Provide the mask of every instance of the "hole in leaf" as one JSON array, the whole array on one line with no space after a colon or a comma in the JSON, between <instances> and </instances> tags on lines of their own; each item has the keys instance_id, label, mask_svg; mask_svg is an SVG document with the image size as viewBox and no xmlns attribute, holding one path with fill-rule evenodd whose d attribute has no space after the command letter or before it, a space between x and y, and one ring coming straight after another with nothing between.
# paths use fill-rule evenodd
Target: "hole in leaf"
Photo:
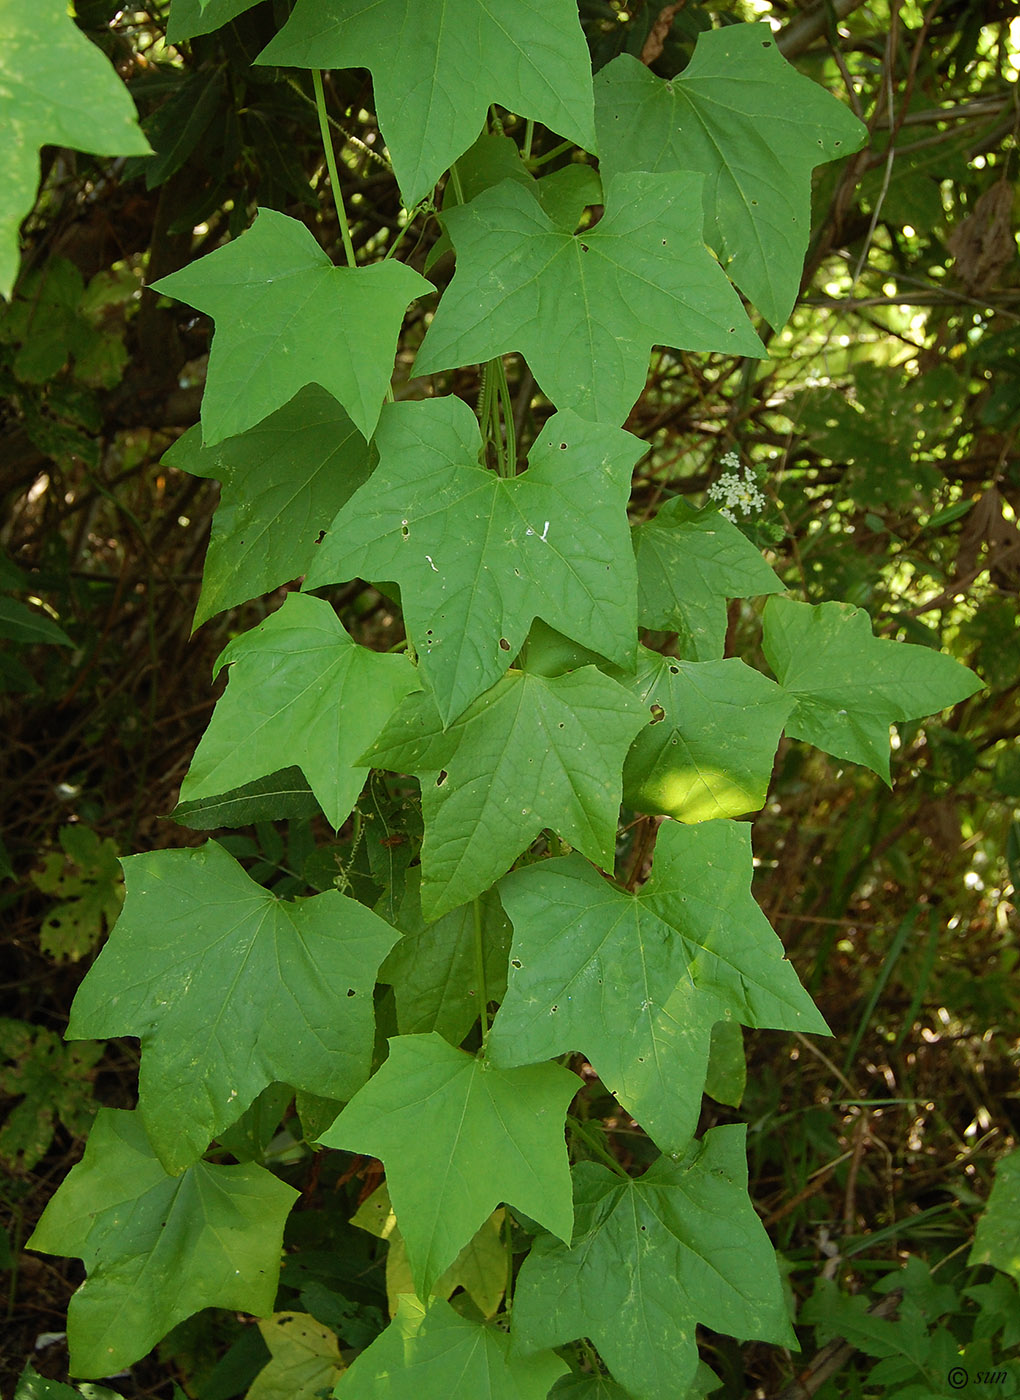
<instances>
[{"instance_id":1,"label":"hole in leaf","mask_svg":"<svg viewBox=\"0 0 1020 1400\"><path fill-rule=\"evenodd\" d=\"M325 536L326 531L323 529L318 532L315 542L317 544L321 543Z\"/></svg>"},{"instance_id":2,"label":"hole in leaf","mask_svg":"<svg viewBox=\"0 0 1020 1400\"><path fill-rule=\"evenodd\" d=\"M346 995L349 999L356 995L355 989L351 988L348 988Z\"/></svg>"},{"instance_id":3,"label":"hole in leaf","mask_svg":"<svg viewBox=\"0 0 1020 1400\"><path fill-rule=\"evenodd\" d=\"M650 711L653 717L650 723L655 724L661 722L665 717L665 712L662 706L658 702L650 706Z\"/></svg>"},{"instance_id":4,"label":"hole in leaf","mask_svg":"<svg viewBox=\"0 0 1020 1400\"><path fill-rule=\"evenodd\" d=\"M500 648L504 651L508 651L511 649L509 641L505 638L500 638L499 643Z\"/></svg>"},{"instance_id":5,"label":"hole in leaf","mask_svg":"<svg viewBox=\"0 0 1020 1400\"><path fill-rule=\"evenodd\" d=\"M522 962L517 959L510 959L510 965L516 969L520 969L522 966Z\"/></svg>"},{"instance_id":6,"label":"hole in leaf","mask_svg":"<svg viewBox=\"0 0 1020 1400\"><path fill-rule=\"evenodd\" d=\"M670 665L669 669L672 674L679 674L679 667L674 665Z\"/></svg>"},{"instance_id":7,"label":"hole in leaf","mask_svg":"<svg viewBox=\"0 0 1020 1400\"><path fill-rule=\"evenodd\" d=\"M772 41L762 41L762 47L767 49L772 47Z\"/></svg>"},{"instance_id":8,"label":"hole in leaf","mask_svg":"<svg viewBox=\"0 0 1020 1400\"><path fill-rule=\"evenodd\" d=\"M441 787L446 781L448 777L448 773L447 770L441 770L436 781L436 786Z\"/></svg>"},{"instance_id":9,"label":"hole in leaf","mask_svg":"<svg viewBox=\"0 0 1020 1400\"><path fill-rule=\"evenodd\" d=\"M581 243L580 246L582 251L586 253L589 249L588 245Z\"/></svg>"},{"instance_id":10,"label":"hole in leaf","mask_svg":"<svg viewBox=\"0 0 1020 1400\"><path fill-rule=\"evenodd\" d=\"M553 1013L558 1012L558 1004L553 1004L550 1009L550 1012Z\"/></svg>"},{"instance_id":11,"label":"hole in leaf","mask_svg":"<svg viewBox=\"0 0 1020 1400\"><path fill-rule=\"evenodd\" d=\"M409 538L409 533L408 522L404 520L401 525L401 533L403 538Z\"/></svg>"}]
</instances>

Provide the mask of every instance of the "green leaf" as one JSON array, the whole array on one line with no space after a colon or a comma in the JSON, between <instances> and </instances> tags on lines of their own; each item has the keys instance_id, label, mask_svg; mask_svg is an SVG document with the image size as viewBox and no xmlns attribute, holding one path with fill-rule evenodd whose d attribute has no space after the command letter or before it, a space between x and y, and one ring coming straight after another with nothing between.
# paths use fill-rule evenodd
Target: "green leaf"
<instances>
[{"instance_id":1,"label":"green leaf","mask_svg":"<svg viewBox=\"0 0 1020 1400\"><path fill-rule=\"evenodd\" d=\"M517 351L525 355L543 392L562 409L570 408L595 421L622 423L644 387L650 351L655 344L757 357L765 354L732 287L704 246L701 233L701 176L636 173L621 175L606 185L604 216L592 230L573 235L555 224L530 188L509 180L443 215L457 252L457 268L414 363L415 374L431 373Z\"/></svg>"},{"instance_id":2,"label":"green leaf","mask_svg":"<svg viewBox=\"0 0 1020 1400\"><path fill-rule=\"evenodd\" d=\"M13 1400L83 1400L123 1400L117 1391L88 1383L77 1390L61 1382L42 1376L36 1372L30 1363L26 1363L17 1383Z\"/></svg>"},{"instance_id":3,"label":"green leaf","mask_svg":"<svg viewBox=\"0 0 1020 1400\"><path fill-rule=\"evenodd\" d=\"M377 116L407 208L421 202L445 170L475 141L492 102L540 123L587 149L594 150L593 104L590 59L573 0L453 0L424 5L415 0L300 0L289 20L259 57L257 62L304 68L367 68L372 72Z\"/></svg>"},{"instance_id":4,"label":"green leaf","mask_svg":"<svg viewBox=\"0 0 1020 1400\"><path fill-rule=\"evenodd\" d=\"M168 1171L181 1171L204 1152L211 1138L238 1118L263 1088L276 1081L327 1097L347 1100L368 1076L374 1035L372 995L377 967L394 940L394 930L363 906L331 890L305 900L282 902L254 882L218 844L210 842L200 848L135 855L124 860L127 900L116 929L74 998L67 1035L70 1039L138 1035L142 1046L138 1107L159 1158Z\"/></svg>"},{"instance_id":5,"label":"green leaf","mask_svg":"<svg viewBox=\"0 0 1020 1400\"><path fill-rule=\"evenodd\" d=\"M457 1288L464 1288L485 1318L494 1316L504 1295L507 1276L507 1256L503 1233L505 1212L502 1206L492 1214L460 1252L453 1263L432 1286L432 1296L447 1299ZM387 1241L386 1268L386 1287L390 1316L396 1316L401 1296L415 1293L414 1285L406 1250L390 1200L388 1187L384 1181L360 1206L350 1223Z\"/></svg>"},{"instance_id":6,"label":"green leaf","mask_svg":"<svg viewBox=\"0 0 1020 1400\"><path fill-rule=\"evenodd\" d=\"M694 1380L699 1365L694 1326L699 1322L725 1334L795 1346L772 1247L746 1193L745 1126L729 1125L711 1130L680 1159L662 1156L639 1179L625 1179L601 1166L586 1161L574 1167L576 1226L570 1247L545 1235L537 1240L520 1273L514 1299L513 1324L517 1350L528 1352L586 1336L592 1340L619 1381L639 1400L676 1400Z\"/></svg>"},{"instance_id":7,"label":"green leaf","mask_svg":"<svg viewBox=\"0 0 1020 1400\"><path fill-rule=\"evenodd\" d=\"M869 614L842 602L828 602L813 606L786 598L770 598L763 613L763 653L780 683L797 704L786 727L788 736L806 741L836 757L865 765L890 784L889 727L892 722L923 717L953 705L982 689L980 678L953 658L923 646L873 637Z\"/></svg>"},{"instance_id":8,"label":"green leaf","mask_svg":"<svg viewBox=\"0 0 1020 1400\"><path fill-rule=\"evenodd\" d=\"M618 677L654 716L634 741L624 767L624 803L639 811L665 815L689 823L759 811L765 801L778 742L793 705L791 698L770 680L737 658L693 663L666 657L641 647L635 678Z\"/></svg>"},{"instance_id":9,"label":"green leaf","mask_svg":"<svg viewBox=\"0 0 1020 1400\"><path fill-rule=\"evenodd\" d=\"M548 1400L632 1400L632 1396L608 1376L580 1375L576 1374L560 1378L550 1392Z\"/></svg>"},{"instance_id":10,"label":"green leaf","mask_svg":"<svg viewBox=\"0 0 1020 1400\"><path fill-rule=\"evenodd\" d=\"M975 1238L968 1260L968 1265L989 1264L1011 1276L1020 1284L1020 1154L1020 1150L1015 1150L997 1162L994 1181L987 1205L978 1222Z\"/></svg>"},{"instance_id":11,"label":"green leaf","mask_svg":"<svg viewBox=\"0 0 1020 1400\"><path fill-rule=\"evenodd\" d=\"M173 0L167 27L167 42L171 44L212 32L222 27L241 14L254 7L260 0Z\"/></svg>"},{"instance_id":12,"label":"green leaf","mask_svg":"<svg viewBox=\"0 0 1020 1400\"><path fill-rule=\"evenodd\" d=\"M255 428L210 448L202 448L200 428L192 428L164 455L163 462L196 476L217 478L221 483L220 503L214 517L193 628L197 628L215 614L265 594L305 573L314 555L317 540L355 490L368 478L375 455L331 394L312 384Z\"/></svg>"},{"instance_id":13,"label":"green leaf","mask_svg":"<svg viewBox=\"0 0 1020 1400\"><path fill-rule=\"evenodd\" d=\"M480 1325L458 1315L448 1303L435 1300L426 1312L416 1297L402 1297L397 1315L388 1328L356 1360L337 1385L337 1400L450 1400L454 1396L472 1400L545 1400L551 1385L567 1371L566 1365L550 1351L527 1357L512 1355L509 1336L494 1325Z\"/></svg>"},{"instance_id":14,"label":"green leaf","mask_svg":"<svg viewBox=\"0 0 1020 1400\"><path fill-rule=\"evenodd\" d=\"M47 144L104 155L149 155L150 147L138 126L133 101L111 64L77 27L64 0L5 0L3 7L4 42L0 51L0 126L4 133L5 170L0 207L0 295L9 298L19 264L19 226L34 204L39 177L39 148Z\"/></svg>"},{"instance_id":15,"label":"green leaf","mask_svg":"<svg viewBox=\"0 0 1020 1400\"><path fill-rule=\"evenodd\" d=\"M271 1354L271 1359L258 1374L248 1390L244 1400L312 1400L331 1392L343 1369L337 1338L333 1332L307 1313L279 1312L259 1322L259 1330Z\"/></svg>"},{"instance_id":16,"label":"green leaf","mask_svg":"<svg viewBox=\"0 0 1020 1400\"><path fill-rule=\"evenodd\" d=\"M0 597L0 638L24 644L55 644L74 646L72 639L42 611L10 597Z\"/></svg>"},{"instance_id":17,"label":"green leaf","mask_svg":"<svg viewBox=\"0 0 1020 1400\"><path fill-rule=\"evenodd\" d=\"M85 1137L95 1112L94 1094L95 1066L106 1048L102 1045L65 1046L53 1031L15 1019L0 1018L0 1093L22 1099L9 1110L0 1131L0 1159L16 1172L30 1172L49 1150L58 1120L72 1137Z\"/></svg>"},{"instance_id":18,"label":"green leaf","mask_svg":"<svg viewBox=\"0 0 1020 1400\"><path fill-rule=\"evenodd\" d=\"M413 773L421 779L425 835L422 851L422 909L426 919L435 919L485 891L547 826L605 868L612 869L624 755L644 721L640 706L625 689L590 666L554 679L512 671L482 696L445 732L435 701L427 693L408 697L365 758L394 771Z\"/></svg>"},{"instance_id":19,"label":"green leaf","mask_svg":"<svg viewBox=\"0 0 1020 1400\"><path fill-rule=\"evenodd\" d=\"M247 430L287 403L306 385L317 384L338 400L367 440L374 430L391 375L397 338L408 302L433 290L429 283L406 265L391 260L359 268L336 267L302 223L269 209L262 209L248 231L191 265L152 284L151 289L183 301L212 316L218 325L210 354L202 411L203 444L208 447Z\"/></svg>"},{"instance_id":20,"label":"green leaf","mask_svg":"<svg viewBox=\"0 0 1020 1400\"><path fill-rule=\"evenodd\" d=\"M388 955L379 970L379 980L394 987L398 1028L403 1035L437 1032L454 1045L459 1045L479 1017L480 1007L476 957L476 917L480 920L486 995L489 1001L500 999L505 991L507 962L511 930L495 891L486 891L475 901L462 905L429 925L422 919L417 869L408 872L407 887L396 924L403 936Z\"/></svg>"},{"instance_id":21,"label":"green leaf","mask_svg":"<svg viewBox=\"0 0 1020 1400\"><path fill-rule=\"evenodd\" d=\"M603 176L638 169L699 172L705 176L705 236L730 276L777 330L786 321L796 300L811 226L811 169L859 149L868 130L845 106L782 59L768 25L732 24L700 35L692 60L679 76L664 82L630 54L622 54L601 70L596 81L596 120Z\"/></svg>"},{"instance_id":22,"label":"green leaf","mask_svg":"<svg viewBox=\"0 0 1020 1400\"><path fill-rule=\"evenodd\" d=\"M726 639L726 598L756 596L781 591L782 584L754 546L735 525L715 511L694 512L680 496L666 502L652 521L633 527L633 540L638 572L638 615L641 626L678 633L682 653L693 661L721 660Z\"/></svg>"},{"instance_id":23,"label":"green leaf","mask_svg":"<svg viewBox=\"0 0 1020 1400\"><path fill-rule=\"evenodd\" d=\"M381 654L355 644L328 603L308 595L291 593L267 620L227 645L216 666L230 665L229 684L196 751L180 794L185 803L229 791L291 763L302 769L331 827L338 830L354 807L369 771L355 761L374 742L403 698L418 687L415 670L406 656Z\"/></svg>"},{"instance_id":24,"label":"green leaf","mask_svg":"<svg viewBox=\"0 0 1020 1400\"><path fill-rule=\"evenodd\" d=\"M40 927L40 946L43 952L57 960L76 962L94 949L118 917L123 899L123 883L115 844L111 838L100 839L94 829L79 824L61 827L59 837L64 854L51 853L44 857L42 868L31 873L31 879L39 889L61 901L44 916Z\"/></svg>"},{"instance_id":25,"label":"green leaf","mask_svg":"<svg viewBox=\"0 0 1020 1400\"><path fill-rule=\"evenodd\" d=\"M746 1088L747 1068L741 1029L739 1025L731 1021L720 1021L713 1026L705 1086L705 1093L719 1103L739 1109Z\"/></svg>"},{"instance_id":26,"label":"green leaf","mask_svg":"<svg viewBox=\"0 0 1020 1400\"><path fill-rule=\"evenodd\" d=\"M178 804L170 815L172 820L196 830L211 830L226 827L239 827L262 821L285 819L302 819L315 815L319 810L319 805L298 767L293 766L216 796Z\"/></svg>"},{"instance_id":27,"label":"green leaf","mask_svg":"<svg viewBox=\"0 0 1020 1400\"><path fill-rule=\"evenodd\" d=\"M209 1305L262 1315L270 1313L276 1292L284 1221L299 1193L257 1165L219 1166L199 1162L177 1178L169 1175L153 1154L138 1114L102 1108L90 1135L82 1161L70 1172L46 1208L27 1246L40 1252L81 1257L90 1276L70 1300L67 1329L71 1372L78 1377L105 1377L143 1357L176 1323Z\"/></svg>"},{"instance_id":28,"label":"green leaf","mask_svg":"<svg viewBox=\"0 0 1020 1400\"><path fill-rule=\"evenodd\" d=\"M560 1066L548 1064L503 1070L454 1048L436 1034L392 1038L388 1059L351 1101L320 1140L324 1145L376 1156L385 1164L390 1195L420 1297L424 1296L501 1202L516 1206L564 1240L569 1238L572 1224L569 1176L563 1128L565 1112L581 1081Z\"/></svg>"},{"instance_id":29,"label":"green leaf","mask_svg":"<svg viewBox=\"0 0 1020 1400\"><path fill-rule=\"evenodd\" d=\"M695 1130L705 1080L713 1023L733 1019L745 1025L826 1033L827 1027L784 956L782 945L751 895L752 858L748 825L713 821L692 828L668 822L660 829L651 877L636 895L613 887L576 854L524 867L500 881L500 896L514 927L507 993L491 1027L487 1049L492 1062L504 1067L548 1059L570 1051L583 1053L611 1092L663 1150L682 1150Z\"/></svg>"},{"instance_id":30,"label":"green leaf","mask_svg":"<svg viewBox=\"0 0 1020 1400\"><path fill-rule=\"evenodd\" d=\"M386 406L375 440L380 456L379 468L336 517L309 570L306 589L356 577L399 582L405 623L446 725L508 670L536 615L625 667L633 662L636 607L636 577L625 514L632 469L644 446L627 432L588 423L569 412L554 414L531 449L529 470L509 480L477 465L481 446L476 417L459 398L442 398Z\"/></svg>"}]
</instances>

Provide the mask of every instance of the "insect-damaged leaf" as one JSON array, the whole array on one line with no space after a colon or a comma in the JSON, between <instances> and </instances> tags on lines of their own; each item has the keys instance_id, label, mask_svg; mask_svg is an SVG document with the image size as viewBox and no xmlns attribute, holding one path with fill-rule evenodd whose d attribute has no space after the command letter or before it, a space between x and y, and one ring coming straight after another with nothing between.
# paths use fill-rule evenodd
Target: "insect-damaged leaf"
<instances>
[{"instance_id":1,"label":"insect-damaged leaf","mask_svg":"<svg viewBox=\"0 0 1020 1400\"><path fill-rule=\"evenodd\" d=\"M572 408L589 419L622 423L643 388L653 345L762 357L765 352L730 284L702 242L701 179L699 175L630 173L618 176L605 187L605 214L595 227L575 235L556 225L531 189L510 179L444 214L457 254L457 268L415 361L414 373L423 374L485 360L513 350L524 354L543 392L561 409Z\"/></svg>"},{"instance_id":2,"label":"insect-damaged leaf","mask_svg":"<svg viewBox=\"0 0 1020 1400\"><path fill-rule=\"evenodd\" d=\"M607 1087L664 1151L684 1148L695 1128L704 1085L713 1023L731 1018L749 1026L827 1032L825 1024L783 953L782 945L751 895L751 855L749 827L719 820L689 828L669 821L660 830L651 877L636 895L609 884L576 854L527 866L500 882L500 897L514 926L507 994L493 1023L488 1044L493 1063L509 1066L549 1059L569 1051L584 1053Z\"/></svg>"},{"instance_id":3,"label":"insect-damaged leaf","mask_svg":"<svg viewBox=\"0 0 1020 1400\"><path fill-rule=\"evenodd\" d=\"M124 909L109 940L75 996L67 1034L70 1040L132 1035L142 1040L138 1109L158 1156L168 1171L180 1171L201 1156L213 1136L230 1125L266 1086L276 1081L343 1101L365 1081L369 1072L374 1034L373 991L377 968L396 937L395 930L362 905L331 890L305 900L281 901L250 879L238 863L213 841L199 848L136 855L123 860L127 893Z\"/></svg>"},{"instance_id":4,"label":"insect-damaged leaf","mask_svg":"<svg viewBox=\"0 0 1020 1400\"><path fill-rule=\"evenodd\" d=\"M768 25L736 24L700 34L691 63L671 82L658 78L633 56L622 54L601 70L596 80L596 117L603 178L624 170L695 171L704 175L705 239L719 256L728 274L777 330L787 319L796 299L810 232L811 170L860 148L868 133L855 114L783 60Z\"/></svg>"},{"instance_id":5,"label":"insect-damaged leaf","mask_svg":"<svg viewBox=\"0 0 1020 1400\"><path fill-rule=\"evenodd\" d=\"M377 115L407 207L417 204L478 135L492 102L539 122L588 149L594 149L592 81L589 57L574 0L451 0L424 4L419 0L299 0L289 21L259 57L258 62L305 68L368 67L372 72Z\"/></svg>"},{"instance_id":6,"label":"insect-damaged leaf","mask_svg":"<svg viewBox=\"0 0 1020 1400\"><path fill-rule=\"evenodd\" d=\"M571 1246L549 1236L539 1237L522 1268L514 1296L513 1329L517 1349L525 1353L585 1337L592 1339L617 1379L636 1400L677 1400L695 1378L699 1361L694 1330L698 1322L726 1334L795 1346L772 1247L747 1195L744 1124L718 1127L690 1145L682 1159L663 1155L638 1179L625 1180L600 1165L585 1161L574 1168L575 1229Z\"/></svg>"},{"instance_id":7,"label":"insect-damaged leaf","mask_svg":"<svg viewBox=\"0 0 1020 1400\"><path fill-rule=\"evenodd\" d=\"M399 582L405 623L446 725L510 668L536 615L624 667L634 660L636 576L625 516L632 471L643 445L623 430L587 423L569 411L553 415L530 450L528 471L507 480L477 465L481 444L476 418L460 399L444 398L386 406L375 439L381 462L372 476L337 515L308 572L306 589L356 577Z\"/></svg>"}]
</instances>

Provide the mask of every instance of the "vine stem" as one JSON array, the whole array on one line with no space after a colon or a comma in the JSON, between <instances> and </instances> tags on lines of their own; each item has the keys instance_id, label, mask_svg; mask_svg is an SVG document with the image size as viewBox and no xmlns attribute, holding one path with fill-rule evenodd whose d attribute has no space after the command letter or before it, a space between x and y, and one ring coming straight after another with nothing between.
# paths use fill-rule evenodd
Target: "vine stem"
<instances>
[{"instance_id":1,"label":"vine stem","mask_svg":"<svg viewBox=\"0 0 1020 1400\"><path fill-rule=\"evenodd\" d=\"M344 248L348 265L352 267L356 266L356 258L342 197L338 170L329 127L321 70L312 68L312 77L321 136Z\"/></svg>"},{"instance_id":2,"label":"vine stem","mask_svg":"<svg viewBox=\"0 0 1020 1400\"><path fill-rule=\"evenodd\" d=\"M489 1029L488 1012L487 1008L488 1002L485 980L481 901L476 897L473 901L474 933L474 948L475 968L478 994L480 999L480 1016L482 1032L482 1054L485 1055Z\"/></svg>"},{"instance_id":3,"label":"vine stem","mask_svg":"<svg viewBox=\"0 0 1020 1400\"><path fill-rule=\"evenodd\" d=\"M573 1115L568 1115L567 1119L572 1131L576 1133L594 1154L617 1174L626 1180L630 1180L629 1174L610 1152L592 1135L588 1131L585 1125Z\"/></svg>"}]
</instances>

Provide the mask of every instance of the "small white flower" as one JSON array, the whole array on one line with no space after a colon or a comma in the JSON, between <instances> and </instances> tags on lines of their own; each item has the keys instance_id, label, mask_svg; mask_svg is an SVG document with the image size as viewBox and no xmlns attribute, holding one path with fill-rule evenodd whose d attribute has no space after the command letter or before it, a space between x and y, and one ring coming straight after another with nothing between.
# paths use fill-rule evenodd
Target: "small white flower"
<instances>
[{"instance_id":1,"label":"small white flower","mask_svg":"<svg viewBox=\"0 0 1020 1400\"><path fill-rule=\"evenodd\" d=\"M734 523L736 519L734 508L739 508L746 517L754 511L764 510L767 505L767 499L758 486L749 467L741 466L737 454L731 451L722 456L722 465L727 469L708 490L709 499L723 503L720 514Z\"/></svg>"}]
</instances>

